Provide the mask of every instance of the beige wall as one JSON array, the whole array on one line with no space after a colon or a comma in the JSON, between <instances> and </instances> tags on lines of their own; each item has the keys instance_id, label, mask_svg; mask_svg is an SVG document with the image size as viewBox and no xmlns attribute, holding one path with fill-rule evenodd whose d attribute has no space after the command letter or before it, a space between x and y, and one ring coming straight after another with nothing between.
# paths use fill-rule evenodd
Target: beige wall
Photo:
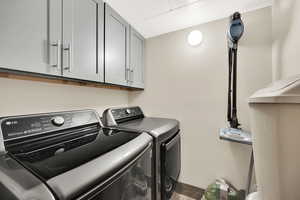
<instances>
[{"instance_id":1,"label":"beige wall","mask_svg":"<svg viewBox=\"0 0 300 200\"><path fill-rule=\"evenodd\" d=\"M240 188L245 188L250 152L250 147L218 140L219 128L226 127L227 85L227 49L225 33L229 19L225 19L148 39L146 43L146 88L144 92L134 92L129 97L129 104L134 105L141 105L147 115L176 118L181 121L182 135L182 166L181 181L204 188L216 178L224 177ZM243 15L246 31L240 43L238 65L238 85L239 119L245 129L249 130L249 121L247 100L248 96L258 89L271 82L272 77L271 56L272 49L271 28L271 7L251 12ZM197 47L188 46L186 39L189 32L197 28L204 33L204 40L201 46Z\"/></svg>"},{"instance_id":2,"label":"beige wall","mask_svg":"<svg viewBox=\"0 0 300 200\"><path fill-rule=\"evenodd\" d=\"M101 112L107 107L112 106L128 105L128 92L116 90L85 87L75 86L56 84L26 81L6 79L0 78L1 103L0 104L0 116L14 115L47 112L71 110L76 109L93 108Z\"/></svg>"},{"instance_id":3,"label":"beige wall","mask_svg":"<svg viewBox=\"0 0 300 200\"><path fill-rule=\"evenodd\" d=\"M247 174L250 148L245 146L222 141L218 139L219 128L226 126L226 101L227 79L227 53L225 32L228 20L224 19L195 27L167 34L147 40L146 47L146 88L144 92L134 92L130 94L128 100L128 92L123 91L74 86L26 81L5 79L0 78L0 89L1 93L0 116L47 112L75 109L94 108L101 112L106 108L112 106L141 105L148 115L166 117L172 117L180 120L182 131L182 168L181 181L202 187L205 187L216 178L225 177L239 187L244 187ZM244 128L249 130L247 102L247 96L271 81L271 9L268 8L245 14L244 19L246 27L246 32L240 44L239 55L239 116ZM188 45L186 41L187 34L193 29L200 29L204 35L204 43L199 47L195 48Z\"/></svg>"},{"instance_id":4,"label":"beige wall","mask_svg":"<svg viewBox=\"0 0 300 200\"><path fill-rule=\"evenodd\" d=\"M299 60L300 38L299 40L300 32L300 11L299 13L300 5L300 1L296 0L273 0L273 9L272 14L273 24L273 79L275 80L288 77L300 73Z\"/></svg>"}]
</instances>

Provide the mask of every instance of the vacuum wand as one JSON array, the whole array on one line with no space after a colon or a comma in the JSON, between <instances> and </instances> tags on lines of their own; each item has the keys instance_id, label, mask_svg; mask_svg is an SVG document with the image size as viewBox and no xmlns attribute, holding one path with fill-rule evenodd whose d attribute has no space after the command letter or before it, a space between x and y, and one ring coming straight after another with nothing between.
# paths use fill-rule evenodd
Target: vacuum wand
<instances>
[{"instance_id":1,"label":"vacuum wand","mask_svg":"<svg viewBox=\"0 0 300 200\"><path fill-rule=\"evenodd\" d=\"M238 42L241 37L242 37L244 30L244 25L241 19L241 14L237 12L230 17L229 29L227 34L228 44L228 62L229 66L228 97L227 119L230 124L231 129L232 128L238 128L240 125L238 121L237 114L237 97L236 99L237 93L237 56Z\"/></svg>"}]
</instances>

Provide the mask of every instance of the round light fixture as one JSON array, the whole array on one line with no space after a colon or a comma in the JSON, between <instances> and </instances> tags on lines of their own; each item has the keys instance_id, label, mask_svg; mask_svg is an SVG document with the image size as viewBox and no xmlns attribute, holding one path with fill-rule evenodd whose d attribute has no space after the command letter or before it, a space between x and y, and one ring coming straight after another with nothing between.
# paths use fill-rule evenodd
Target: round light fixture
<instances>
[{"instance_id":1,"label":"round light fixture","mask_svg":"<svg viewBox=\"0 0 300 200\"><path fill-rule=\"evenodd\" d=\"M190 32L188 36L188 43L192 46L196 46L200 44L201 44L202 40L203 40L203 36L202 32L199 31L199 30L195 30L191 32Z\"/></svg>"}]
</instances>

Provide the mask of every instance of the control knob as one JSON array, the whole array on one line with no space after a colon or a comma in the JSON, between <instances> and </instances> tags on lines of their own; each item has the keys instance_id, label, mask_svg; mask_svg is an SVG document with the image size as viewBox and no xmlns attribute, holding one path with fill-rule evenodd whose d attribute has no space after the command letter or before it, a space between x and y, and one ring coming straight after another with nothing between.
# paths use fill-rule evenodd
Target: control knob
<instances>
[{"instance_id":1,"label":"control knob","mask_svg":"<svg viewBox=\"0 0 300 200\"><path fill-rule=\"evenodd\" d=\"M130 113L131 115L131 111L128 107L125 111L125 113L129 115Z\"/></svg>"},{"instance_id":2,"label":"control knob","mask_svg":"<svg viewBox=\"0 0 300 200\"><path fill-rule=\"evenodd\" d=\"M57 116L53 118L52 117L51 122L54 124L52 125L58 126L62 126L63 125L65 121L63 117L59 116Z\"/></svg>"}]
</instances>

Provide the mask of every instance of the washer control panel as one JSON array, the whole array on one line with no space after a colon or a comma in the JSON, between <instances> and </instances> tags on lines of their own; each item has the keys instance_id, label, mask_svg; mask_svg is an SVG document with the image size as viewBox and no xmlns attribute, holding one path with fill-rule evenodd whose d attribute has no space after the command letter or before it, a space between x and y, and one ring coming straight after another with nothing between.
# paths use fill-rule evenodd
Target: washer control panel
<instances>
[{"instance_id":1,"label":"washer control panel","mask_svg":"<svg viewBox=\"0 0 300 200\"><path fill-rule=\"evenodd\" d=\"M54 113L35 115L20 116L0 118L1 125L1 129L4 141L9 140L21 138L29 136L32 136L49 132L61 130L94 123L100 123L98 116L93 110L85 110L81 111L63 112L58 113Z\"/></svg>"}]
</instances>

